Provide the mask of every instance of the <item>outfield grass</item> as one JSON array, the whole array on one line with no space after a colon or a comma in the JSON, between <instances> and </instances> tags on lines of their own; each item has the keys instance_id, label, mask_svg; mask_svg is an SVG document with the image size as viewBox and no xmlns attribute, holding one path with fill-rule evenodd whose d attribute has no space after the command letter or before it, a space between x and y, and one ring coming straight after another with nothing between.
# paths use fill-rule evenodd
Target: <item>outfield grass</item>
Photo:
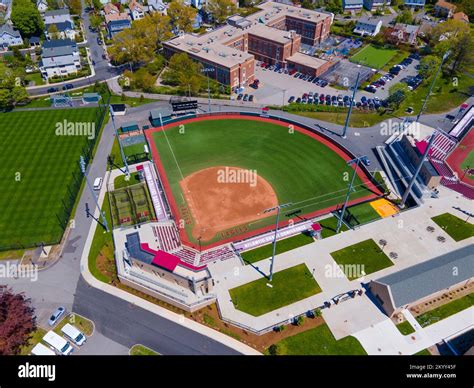
<instances>
[{"instance_id":1,"label":"outfield grass","mask_svg":"<svg viewBox=\"0 0 474 388\"><path fill-rule=\"evenodd\" d=\"M405 321L396 325L397 329L399 330L401 334L405 336L411 334L415 332L414 328L411 325L408 321Z\"/></svg>"},{"instance_id":2,"label":"outfield grass","mask_svg":"<svg viewBox=\"0 0 474 388\"><path fill-rule=\"evenodd\" d=\"M278 241L277 240L276 247L276 254L280 254L288 251L314 242L313 238L307 235L303 234L298 234L298 235ZM254 263L267 258L271 257L273 252L273 244L269 244L243 253L241 255L246 264Z\"/></svg>"},{"instance_id":3,"label":"outfield grass","mask_svg":"<svg viewBox=\"0 0 474 388\"><path fill-rule=\"evenodd\" d=\"M35 111L16 111L0 114L0 131L2 135L0 146L0 154L2 158L0 165L0 232L0 247L15 244L27 246L40 242L51 243L59 241L63 231L57 217L65 214L62 200L69 196L68 187L73 181L72 172L78 169L79 157L87 140L86 136L58 136L55 132L57 123L62 123L65 119L69 122L94 122L96 113L96 108L85 108L83 109L70 109Z\"/></svg>"},{"instance_id":4,"label":"outfield grass","mask_svg":"<svg viewBox=\"0 0 474 388\"><path fill-rule=\"evenodd\" d=\"M416 317L416 319L421 326L425 327L430 325L457 313L470 307L474 305L474 293L472 293L460 298L452 301L434 309L424 313Z\"/></svg>"},{"instance_id":5,"label":"outfield grass","mask_svg":"<svg viewBox=\"0 0 474 388\"><path fill-rule=\"evenodd\" d=\"M272 283L273 287L267 287L268 279L265 277L229 290L232 301L237 309L254 316L259 316L321 292L322 291L305 264L301 264L296 266L274 273Z\"/></svg>"},{"instance_id":6,"label":"outfield grass","mask_svg":"<svg viewBox=\"0 0 474 388\"><path fill-rule=\"evenodd\" d=\"M434 217L431 219L446 232L450 236L456 241L461 241L468 238L474 236L474 225L459 218L449 213L445 213Z\"/></svg>"},{"instance_id":7,"label":"outfield grass","mask_svg":"<svg viewBox=\"0 0 474 388\"><path fill-rule=\"evenodd\" d=\"M326 323L317 327L284 339L276 344L281 355L365 355L367 354L357 339L351 336L336 340L330 330Z\"/></svg>"},{"instance_id":8,"label":"outfield grass","mask_svg":"<svg viewBox=\"0 0 474 388\"><path fill-rule=\"evenodd\" d=\"M391 49L378 48L372 45L367 45L350 58L350 61L366 66L377 69L379 69L383 67L397 54L397 50Z\"/></svg>"},{"instance_id":9,"label":"outfield grass","mask_svg":"<svg viewBox=\"0 0 474 388\"><path fill-rule=\"evenodd\" d=\"M332 150L308 135L273 124L258 121L242 120L222 120L198 121L184 125L185 131L184 135L175 127L152 134L178 207L187 205L184 201L179 183L182 178L202 169L215 166L234 166L255 171L271 184L277 195L280 203L292 202L293 206L286 209L285 214L298 210L305 214L343 202L347 189L345 180L334 177L342 177L344 172L350 173L354 171ZM359 198L370 194L357 176L356 181L356 191L351 195L351 199ZM248 225L248 231L271 225L274 221L274 217L268 217ZM192 223L185 225L189 240L196 242L191 235ZM221 238L217 234L214 239L201 243L205 244L217 241Z\"/></svg>"},{"instance_id":10,"label":"outfield grass","mask_svg":"<svg viewBox=\"0 0 474 388\"><path fill-rule=\"evenodd\" d=\"M348 268L355 265L367 275L393 265L393 262L382 252L380 247L371 239L369 239L331 253L331 255L338 265L348 266ZM362 276L356 276L360 272L352 273L347 273L346 269L346 275L350 281Z\"/></svg>"},{"instance_id":11,"label":"outfield grass","mask_svg":"<svg viewBox=\"0 0 474 388\"><path fill-rule=\"evenodd\" d=\"M461 168L463 169L474 168L474 149L470 151L470 152L461 164Z\"/></svg>"}]
</instances>

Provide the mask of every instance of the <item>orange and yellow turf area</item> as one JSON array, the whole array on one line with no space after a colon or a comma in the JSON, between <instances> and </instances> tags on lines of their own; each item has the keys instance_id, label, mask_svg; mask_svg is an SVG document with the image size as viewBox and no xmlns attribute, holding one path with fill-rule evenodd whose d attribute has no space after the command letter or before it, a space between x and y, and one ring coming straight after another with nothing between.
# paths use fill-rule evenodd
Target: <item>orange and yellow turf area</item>
<instances>
[{"instance_id":1,"label":"orange and yellow turf area","mask_svg":"<svg viewBox=\"0 0 474 388\"><path fill-rule=\"evenodd\" d=\"M383 198L370 202L370 204L377 213L383 218L395 215L399 212L397 208L394 204L387 200Z\"/></svg>"}]
</instances>

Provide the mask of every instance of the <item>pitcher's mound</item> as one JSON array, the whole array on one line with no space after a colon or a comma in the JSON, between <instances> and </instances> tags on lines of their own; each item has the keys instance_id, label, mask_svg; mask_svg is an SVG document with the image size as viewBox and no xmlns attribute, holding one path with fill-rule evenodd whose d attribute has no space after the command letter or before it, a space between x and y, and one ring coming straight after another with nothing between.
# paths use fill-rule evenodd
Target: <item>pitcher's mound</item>
<instances>
[{"instance_id":1,"label":"pitcher's mound","mask_svg":"<svg viewBox=\"0 0 474 388\"><path fill-rule=\"evenodd\" d=\"M212 239L217 233L235 226L241 225L267 217L273 213L263 214L263 210L276 206L278 202L276 194L271 185L264 179L251 170L247 170L236 167L219 166L200 170L186 177L180 183L185 199L189 207L195 223L192 234L194 238L201 238L203 242Z\"/></svg>"}]
</instances>

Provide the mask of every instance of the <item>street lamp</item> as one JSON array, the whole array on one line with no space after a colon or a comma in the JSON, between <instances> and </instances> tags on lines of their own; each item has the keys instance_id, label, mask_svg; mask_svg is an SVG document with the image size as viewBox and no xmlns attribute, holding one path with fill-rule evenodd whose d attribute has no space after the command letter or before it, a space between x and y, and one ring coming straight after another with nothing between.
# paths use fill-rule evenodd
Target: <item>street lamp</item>
<instances>
[{"instance_id":1,"label":"street lamp","mask_svg":"<svg viewBox=\"0 0 474 388\"><path fill-rule=\"evenodd\" d=\"M280 204L274 207L270 208L264 210L263 213L268 213L277 210L277 212L275 230L273 242L273 250L270 269L269 282L271 282L273 277L273 272L274 262L276 250L276 245L278 229L278 226L280 214L280 209L288 207L292 205L292 203L287 203L285 204Z\"/></svg>"},{"instance_id":2,"label":"street lamp","mask_svg":"<svg viewBox=\"0 0 474 388\"><path fill-rule=\"evenodd\" d=\"M355 163L355 166L352 178L348 188L348 190L344 203L341 214L339 215L338 216L338 222L336 230L336 233L339 233L344 217L344 216L350 196L351 192L354 191L353 188L354 181L357 174L357 170L360 163L362 161L364 162L368 160L367 156L363 155L365 156L360 156L347 162L348 165L351 165Z\"/></svg>"},{"instance_id":3,"label":"street lamp","mask_svg":"<svg viewBox=\"0 0 474 388\"><path fill-rule=\"evenodd\" d=\"M201 70L202 72L206 73L207 77L208 85L208 113L210 113L211 109L210 104L211 106L210 91L210 85L209 72L213 72L216 70L213 68L205 68Z\"/></svg>"}]
</instances>

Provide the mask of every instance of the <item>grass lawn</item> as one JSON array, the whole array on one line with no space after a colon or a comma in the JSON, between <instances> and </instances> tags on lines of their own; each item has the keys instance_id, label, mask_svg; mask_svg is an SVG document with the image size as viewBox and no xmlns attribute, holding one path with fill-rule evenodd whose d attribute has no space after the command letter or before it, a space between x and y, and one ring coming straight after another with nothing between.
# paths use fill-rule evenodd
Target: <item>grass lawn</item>
<instances>
[{"instance_id":1,"label":"grass lawn","mask_svg":"<svg viewBox=\"0 0 474 388\"><path fill-rule=\"evenodd\" d=\"M124 152L125 156L129 156L139 154L143 154L144 152L144 145L147 143L143 142L141 143L139 143L124 147Z\"/></svg>"},{"instance_id":2,"label":"grass lawn","mask_svg":"<svg viewBox=\"0 0 474 388\"><path fill-rule=\"evenodd\" d=\"M391 49L378 48L372 45L367 45L350 58L350 61L373 68L378 69L382 68L397 54L397 50Z\"/></svg>"},{"instance_id":3,"label":"grass lawn","mask_svg":"<svg viewBox=\"0 0 474 388\"><path fill-rule=\"evenodd\" d=\"M347 208L346 212L347 212L345 217L350 217L350 225L355 226L353 225L358 225L367 223L371 221L376 220L381 218L380 216L370 204L369 202L364 203Z\"/></svg>"},{"instance_id":4,"label":"grass lawn","mask_svg":"<svg viewBox=\"0 0 474 388\"><path fill-rule=\"evenodd\" d=\"M319 222L323 229L322 230L321 234L323 239L329 237L336 235L338 220L333 216L329 217L320 221ZM340 232L343 232L348 230L347 225L343 224L342 223Z\"/></svg>"},{"instance_id":5,"label":"grass lawn","mask_svg":"<svg viewBox=\"0 0 474 388\"><path fill-rule=\"evenodd\" d=\"M408 321L405 321L396 325L397 329L399 330L402 335L408 335L415 332L414 328L411 325Z\"/></svg>"},{"instance_id":6,"label":"grass lawn","mask_svg":"<svg viewBox=\"0 0 474 388\"><path fill-rule=\"evenodd\" d=\"M472 149L466 158L465 158L461 164L461 167L463 170L469 168L474 168L474 148L473 151Z\"/></svg>"},{"instance_id":7,"label":"grass lawn","mask_svg":"<svg viewBox=\"0 0 474 388\"><path fill-rule=\"evenodd\" d=\"M0 246L8 246L12 244L20 244L26 246L41 242L52 243L59 241L63 231L58 221L58 216L64 218L63 199L70 202L68 188L73 182L73 171L77 171L79 158L87 141L86 136L56 136L56 123L62 123L65 119L69 122L95 122L96 108L85 108L83 109L70 109L35 111L14 111L0 114L0 131L3 136L0 145L0 154L2 158L0 165L0 232Z\"/></svg>"},{"instance_id":8,"label":"grass lawn","mask_svg":"<svg viewBox=\"0 0 474 388\"><path fill-rule=\"evenodd\" d=\"M67 316L61 320L59 324L55 327L53 331L62 336L61 329L68 323L76 327L80 331L87 336L91 336L93 334L94 328L93 322L86 318L74 313Z\"/></svg>"},{"instance_id":9,"label":"grass lawn","mask_svg":"<svg viewBox=\"0 0 474 388\"><path fill-rule=\"evenodd\" d=\"M425 327L457 313L470 307L474 305L474 292L461 298L452 301L434 309L424 313L416 317L416 319L421 326Z\"/></svg>"},{"instance_id":10,"label":"grass lawn","mask_svg":"<svg viewBox=\"0 0 474 388\"><path fill-rule=\"evenodd\" d=\"M181 178L203 169L216 166L233 166L255 171L271 184L281 203L290 202L295 204L285 210L285 214L299 211L304 215L343 202L347 188L345 181L333 178L344 173L353 171L339 155L316 139L297 131L289 132L287 128L271 123L250 120L231 119L227 120L211 120L195 122L185 124L186 136L182 135L177 126L164 131L154 132L152 137L156 146L175 200L180 211L187 211L187 204L183 198L180 184ZM270 216L242 226L249 231L272 225L275 217ZM351 200L371 194L357 176L355 185L358 189L351 196ZM192 242L197 243L191 233L194 224L191 222L185 226L188 237ZM201 242L204 245L217 241L222 238L219 232L213 239ZM184 213L179 216L186 218ZM334 192L338 194L327 195Z\"/></svg>"},{"instance_id":11,"label":"grass lawn","mask_svg":"<svg viewBox=\"0 0 474 388\"><path fill-rule=\"evenodd\" d=\"M124 179L127 176L123 175L117 176L114 181L114 190L134 185L140 183L139 177L139 173L138 172L134 172L130 174L130 178L128 181Z\"/></svg>"},{"instance_id":12,"label":"grass lawn","mask_svg":"<svg viewBox=\"0 0 474 388\"><path fill-rule=\"evenodd\" d=\"M38 326L35 332L34 331L28 342L26 345L22 347L20 351L20 355L29 355L34 346L38 343L39 343L46 333L46 330L43 329L39 327Z\"/></svg>"},{"instance_id":13,"label":"grass lawn","mask_svg":"<svg viewBox=\"0 0 474 388\"><path fill-rule=\"evenodd\" d=\"M362 271L367 275L393 265L393 262L381 250L374 240L369 239L331 253L331 255L337 264L344 266L346 275L350 281L362 277L357 275Z\"/></svg>"},{"instance_id":14,"label":"grass lawn","mask_svg":"<svg viewBox=\"0 0 474 388\"><path fill-rule=\"evenodd\" d=\"M111 95L110 102L112 104L125 104L131 107L135 107L146 104L158 101L154 99L143 98L142 100L140 97L127 97L126 95L123 99L122 96L116 95Z\"/></svg>"},{"instance_id":15,"label":"grass lawn","mask_svg":"<svg viewBox=\"0 0 474 388\"><path fill-rule=\"evenodd\" d=\"M37 73L30 73L26 75L25 80L29 82L34 82L34 85L28 85L31 86L35 86L44 85L45 83L43 78L42 77L40 72L35 72Z\"/></svg>"},{"instance_id":16,"label":"grass lawn","mask_svg":"<svg viewBox=\"0 0 474 388\"><path fill-rule=\"evenodd\" d=\"M311 296L322 291L305 264L301 264L275 273L273 274L272 288L267 286L268 280L266 277L257 280L229 290L231 298L236 308L253 316L259 316L274 310Z\"/></svg>"},{"instance_id":17,"label":"grass lawn","mask_svg":"<svg viewBox=\"0 0 474 388\"><path fill-rule=\"evenodd\" d=\"M350 127L369 127L389 118L389 117L379 113L362 113L354 109L351 115L349 123ZM290 113L302 116L315 119L334 123L340 125L344 125L346 120L347 112L317 112L319 111L311 112L312 111L307 112L301 111L302 112L293 111L288 113Z\"/></svg>"},{"instance_id":18,"label":"grass lawn","mask_svg":"<svg viewBox=\"0 0 474 388\"><path fill-rule=\"evenodd\" d=\"M136 344L130 350L130 355L133 356L156 356L160 354L142 345Z\"/></svg>"},{"instance_id":19,"label":"grass lawn","mask_svg":"<svg viewBox=\"0 0 474 388\"><path fill-rule=\"evenodd\" d=\"M459 218L449 213L445 213L434 217L431 219L446 232L450 236L456 241L460 241L474 236L474 225Z\"/></svg>"},{"instance_id":20,"label":"grass lawn","mask_svg":"<svg viewBox=\"0 0 474 388\"><path fill-rule=\"evenodd\" d=\"M2 251L0 251L0 260L18 260L22 258L25 251L26 250L20 249L16 250Z\"/></svg>"},{"instance_id":21,"label":"grass lawn","mask_svg":"<svg viewBox=\"0 0 474 388\"><path fill-rule=\"evenodd\" d=\"M317 327L284 339L277 343L279 354L286 355L365 355L367 354L357 339L351 336L336 340L330 330L326 323Z\"/></svg>"},{"instance_id":22,"label":"grass lawn","mask_svg":"<svg viewBox=\"0 0 474 388\"><path fill-rule=\"evenodd\" d=\"M298 235L278 241L277 240L276 247L276 255L308 244L314 242L313 238L307 235L303 234L298 234ZM273 252L273 244L269 244L243 253L242 252L242 257L246 264L257 262L264 259L271 257Z\"/></svg>"}]
</instances>

